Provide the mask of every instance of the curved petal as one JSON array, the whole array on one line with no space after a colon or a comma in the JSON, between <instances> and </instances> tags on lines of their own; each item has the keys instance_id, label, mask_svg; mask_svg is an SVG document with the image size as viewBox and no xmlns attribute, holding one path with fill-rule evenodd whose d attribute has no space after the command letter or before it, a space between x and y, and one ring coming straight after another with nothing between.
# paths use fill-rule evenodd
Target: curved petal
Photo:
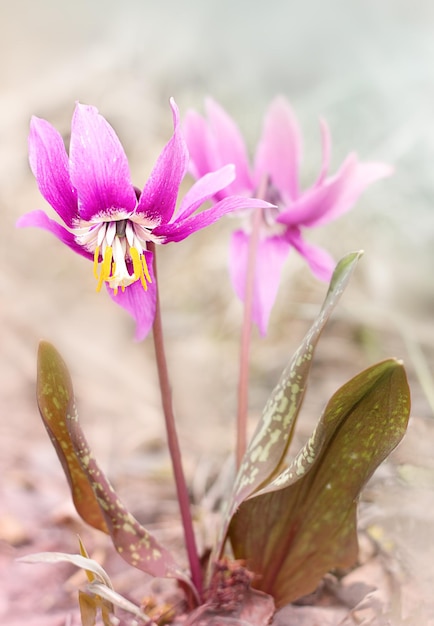
<instances>
[{"instance_id":1,"label":"curved petal","mask_svg":"<svg viewBox=\"0 0 434 626\"><path fill-rule=\"evenodd\" d=\"M228 186L235 178L235 167L231 164L216 171L206 174L196 182L186 194L182 201L179 209L174 218L172 218L172 222L187 218L199 208L205 201L210 199L214 196L221 190Z\"/></svg>"},{"instance_id":2,"label":"curved petal","mask_svg":"<svg viewBox=\"0 0 434 626\"><path fill-rule=\"evenodd\" d=\"M312 272L318 279L326 282L330 281L334 269L336 264L332 257L323 248L307 243L303 238L299 229L293 228L295 229L290 229L284 234L289 244L296 249L299 254L305 258Z\"/></svg>"},{"instance_id":3,"label":"curved petal","mask_svg":"<svg viewBox=\"0 0 434 626\"><path fill-rule=\"evenodd\" d=\"M212 153L210 146L212 142L210 129L205 119L195 111L189 110L184 117L183 130L186 143L188 148L190 159L188 168L192 176L197 179L216 169L210 162L210 157Z\"/></svg>"},{"instance_id":4,"label":"curved petal","mask_svg":"<svg viewBox=\"0 0 434 626\"><path fill-rule=\"evenodd\" d=\"M188 165L188 150L181 132L179 121L179 111L172 97L170 104L173 113L174 131L171 139L166 145L160 155L141 194L136 212L144 214L147 218L160 224L164 224L170 221L174 211L181 182L186 173Z\"/></svg>"},{"instance_id":5,"label":"curved petal","mask_svg":"<svg viewBox=\"0 0 434 626\"><path fill-rule=\"evenodd\" d=\"M23 227L36 227L41 228L50 232L56 236L61 241L69 247L75 252L93 261L93 255L86 250L76 242L74 235L57 222L48 217L44 211L40 210L36 210L26 214L17 220L16 226L20 228Z\"/></svg>"},{"instance_id":6,"label":"curved petal","mask_svg":"<svg viewBox=\"0 0 434 626\"><path fill-rule=\"evenodd\" d=\"M324 184L306 191L293 205L279 214L276 221L289 225L299 225L312 227L322 225L335 219L352 208L361 194L371 183L392 173L392 168L386 164L378 163L360 163L355 155L350 155L346 160L339 171L334 177L327 180Z\"/></svg>"},{"instance_id":7,"label":"curved petal","mask_svg":"<svg viewBox=\"0 0 434 626\"><path fill-rule=\"evenodd\" d=\"M224 110L224 109L213 100L209 98L205 104L212 135L212 144L210 147L211 152L208 157L210 164L214 170L230 163L234 163L236 170L236 180L221 193L227 196L235 194L240 194L248 192L253 193L255 185L250 172L249 160L244 140L236 124Z\"/></svg>"},{"instance_id":8,"label":"curved petal","mask_svg":"<svg viewBox=\"0 0 434 626\"><path fill-rule=\"evenodd\" d=\"M132 212L136 205L136 196L132 185L129 167L125 152L116 134L112 128L93 106L77 104L73 117L72 124L70 150L70 174L72 183L77 191L81 219L88 220L98 214L105 213L109 215L114 210L122 209L128 212Z\"/></svg>"},{"instance_id":9,"label":"curved petal","mask_svg":"<svg viewBox=\"0 0 434 626\"><path fill-rule=\"evenodd\" d=\"M152 271L152 253L145 252L146 259L153 283L147 285L149 286L146 292L138 280L126 288L124 292L120 289L116 296L111 288L107 286L107 290L112 300L126 310L136 321L136 326L135 339L139 341L143 340L149 333L152 327L155 315L156 299L156 287L155 278Z\"/></svg>"},{"instance_id":10,"label":"curved petal","mask_svg":"<svg viewBox=\"0 0 434 626\"><path fill-rule=\"evenodd\" d=\"M255 179L258 185L264 175L269 175L272 183L283 195L295 200L298 196L299 190L298 176L301 153L302 140L299 126L291 107L283 97L277 97L271 104L265 117L262 137L258 145L255 161Z\"/></svg>"},{"instance_id":11,"label":"curved petal","mask_svg":"<svg viewBox=\"0 0 434 626\"><path fill-rule=\"evenodd\" d=\"M252 318L259 328L260 333L264 336L267 330L270 314L276 298L281 278L282 269L290 249L290 244L283 238L278 235L264 238L259 241L257 253ZM243 302L245 298L249 240L249 235L242 231L233 232L230 248L230 275L235 292Z\"/></svg>"},{"instance_id":12,"label":"curved petal","mask_svg":"<svg viewBox=\"0 0 434 626\"><path fill-rule=\"evenodd\" d=\"M171 224L163 225L154 229L153 234L163 238L162 243L176 242L181 241L195 232L214 223L224 215L232 212L246 209L265 208L272 206L270 204L260 200L238 196L231 196L222 200L211 207L191 217L175 221Z\"/></svg>"},{"instance_id":13,"label":"curved petal","mask_svg":"<svg viewBox=\"0 0 434 626\"><path fill-rule=\"evenodd\" d=\"M47 121L32 116L28 141L30 166L42 195L69 227L73 227L73 221L78 215L76 196L70 180L68 158L62 137Z\"/></svg>"}]
</instances>

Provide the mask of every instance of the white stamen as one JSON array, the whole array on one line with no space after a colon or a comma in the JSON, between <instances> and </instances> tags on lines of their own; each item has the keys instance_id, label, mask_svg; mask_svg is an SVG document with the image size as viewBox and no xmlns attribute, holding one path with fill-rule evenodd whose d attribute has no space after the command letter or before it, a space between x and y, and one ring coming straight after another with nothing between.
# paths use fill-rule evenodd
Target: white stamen
<instances>
[{"instance_id":1,"label":"white stamen","mask_svg":"<svg viewBox=\"0 0 434 626\"><path fill-rule=\"evenodd\" d=\"M134 244L134 231L132 225L130 221L128 221L126 227L126 232L125 230L127 241L131 248Z\"/></svg>"},{"instance_id":2,"label":"white stamen","mask_svg":"<svg viewBox=\"0 0 434 626\"><path fill-rule=\"evenodd\" d=\"M115 237L116 231L116 222L109 222L107 226L106 227L106 232L105 237L107 244L107 245L111 246Z\"/></svg>"},{"instance_id":3,"label":"white stamen","mask_svg":"<svg viewBox=\"0 0 434 626\"><path fill-rule=\"evenodd\" d=\"M95 232L97 236L97 245L100 247L105 237L106 231L106 224L102 224L93 229L93 232Z\"/></svg>"}]
</instances>

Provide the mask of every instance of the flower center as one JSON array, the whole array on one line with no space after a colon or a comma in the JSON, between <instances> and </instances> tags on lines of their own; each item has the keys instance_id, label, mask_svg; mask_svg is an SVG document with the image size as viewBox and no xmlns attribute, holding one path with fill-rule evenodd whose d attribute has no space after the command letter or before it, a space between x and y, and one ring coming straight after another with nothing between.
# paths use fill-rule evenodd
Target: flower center
<instances>
[{"instance_id":1,"label":"flower center","mask_svg":"<svg viewBox=\"0 0 434 626\"><path fill-rule=\"evenodd\" d=\"M97 281L97 291L100 291L105 281L114 292L116 296L120 287L123 293L127 287L139 280L145 292L152 281L145 255L147 241L157 241L158 237L153 237L151 233L152 224L144 225L127 218L121 218L116 220L102 221L92 224L81 224L82 228L76 229L81 233L76 235L78 242L94 255L94 275Z\"/></svg>"},{"instance_id":2,"label":"flower center","mask_svg":"<svg viewBox=\"0 0 434 626\"><path fill-rule=\"evenodd\" d=\"M281 211L281 209L284 205L283 199L279 190L268 177L264 180L264 184L259 186L255 191L254 196L263 199L271 204L276 205L273 207L266 207L261 210L263 228L269 233L275 232L278 235L283 229L282 225L277 223L276 219Z\"/></svg>"}]
</instances>

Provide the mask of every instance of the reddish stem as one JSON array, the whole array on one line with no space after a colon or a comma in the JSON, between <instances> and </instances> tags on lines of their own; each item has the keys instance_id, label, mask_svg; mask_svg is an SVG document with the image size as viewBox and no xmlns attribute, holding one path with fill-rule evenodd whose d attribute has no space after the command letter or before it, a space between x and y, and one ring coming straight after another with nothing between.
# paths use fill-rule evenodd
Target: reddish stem
<instances>
[{"instance_id":1,"label":"reddish stem","mask_svg":"<svg viewBox=\"0 0 434 626\"><path fill-rule=\"evenodd\" d=\"M188 491L182 464L181 455L174 417L172 398L172 392L169 377L165 352L157 275L155 243L149 242L149 249L153 254L153 265L154 279L156 283L156 308L153 326L153 335L162 404L166 428L168 445L171 459L184 532L187 553L190 566L192 580L200 597L202 597L202 570L196 544L189 502Z\"/></svg>"},{"instance_id":2,"label":"reddish stem","mask_svg":"<svg viewBox=\"0 0 434 626\"><path fill-rule=\"evenodd\" d=\"M241 337L240 360L238 391L236 456L237 469L239 468L247 447L248 390L249 378L249 372L250 350L252 330L252 316L254 293L257 254L260 232L260 227L263 216L263 209L256 209L253 216L252 223L252 231L249 239L244 306L243 323ZM258 189L257 198L261 199L265 198L268 182L268 176L264 176Z\"/></svg>"}]
</instances>

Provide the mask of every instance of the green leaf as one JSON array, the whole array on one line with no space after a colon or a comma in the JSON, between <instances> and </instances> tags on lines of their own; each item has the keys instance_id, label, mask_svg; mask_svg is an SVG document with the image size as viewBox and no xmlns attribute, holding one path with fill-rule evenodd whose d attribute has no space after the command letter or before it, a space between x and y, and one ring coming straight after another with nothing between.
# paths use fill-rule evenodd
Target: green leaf
<instances>
[{"instance_id":1,"label":"green leaf","mask_svg":"<svg viewBox=\"0 0 434 626\"><path fill-rule=\"evenodd\" d=\"M229 524L232 516L242 502L262 487L279 469L289 446L298 414L303 400L314 351L322 330L345 288L362 252L348 254L339 262L333 274L325 300L318 316L309 330L300 346L285 369L278 383L271 394L266 404L260 420L241 464L225 516L225 520L215 552L216 558L220 557L224 545Z\"/></svg>"},{"instance_id":2,"label":"green leaf","mask_svg":"<svg viewBox=\"0 0 434 626\"><path fill-rule=\"evenodd\" d=\"M368 368L348 382L333 395L310 439L290 465L249 499L241 504L230 525L229 534L235 557L246 560L248 567L258 575L258 588L274 597L278 607L312 591L326 572L335 567L347 567L353 564L357 557L356 505L360 491L378 466L400 441L406 430L410 408L410 394L404 368L398 360L390 359Z\"/></svg>"},{"instance_id":3,"label":"green leaf","mask_svg":"<svg viewBox=\"0 0 434 626\"><path fill-rule=\"evenodd\" d=\"M123 559L133 566L156 577L173 577L191 586L190 581L177 564L169 551L165 548L143 527L137 521L121 502L107 478L98 465L87 442L79 424L77 412L73 404L68 408L67 419L67 427L76 456L92 488L94 496L98 502L114 546Z\"/></svg>"},{"instance_id":4,"label":"green leaf","mask_svg":"<svg viewBox=\"0 0 434 626\"><path fill-rule=\"evenodd\" d=\"M43 420L68 478L77 511L86 522L110 534L115 548L124 560L135 567L155 577L173 577L195 594L191 581L184 573L169 551L165 548L131 515L117 496L110 483L96 461L81 429L74 401L72 383L66 366L56 349L47 342L42 342L39 349L38 360L38 402Z\"/></svg>"},{"instance_id":5,"label":"green leaf","mask_svg":"<svg viewBox=\"0 0 434 626\"><path fill-rule=\"evenodd\" d=\"M44 424L61 463L70 487L75 508L81 517L90 525L108 534L107 526L86 474L83 470L77 457L68 432L66 420L69 405L73 398L73 391L70 376L66 365L56 349L50 343L43 341L39 344L37 371L37 398L39 410Z\"/></svg>"}]
</instances>

